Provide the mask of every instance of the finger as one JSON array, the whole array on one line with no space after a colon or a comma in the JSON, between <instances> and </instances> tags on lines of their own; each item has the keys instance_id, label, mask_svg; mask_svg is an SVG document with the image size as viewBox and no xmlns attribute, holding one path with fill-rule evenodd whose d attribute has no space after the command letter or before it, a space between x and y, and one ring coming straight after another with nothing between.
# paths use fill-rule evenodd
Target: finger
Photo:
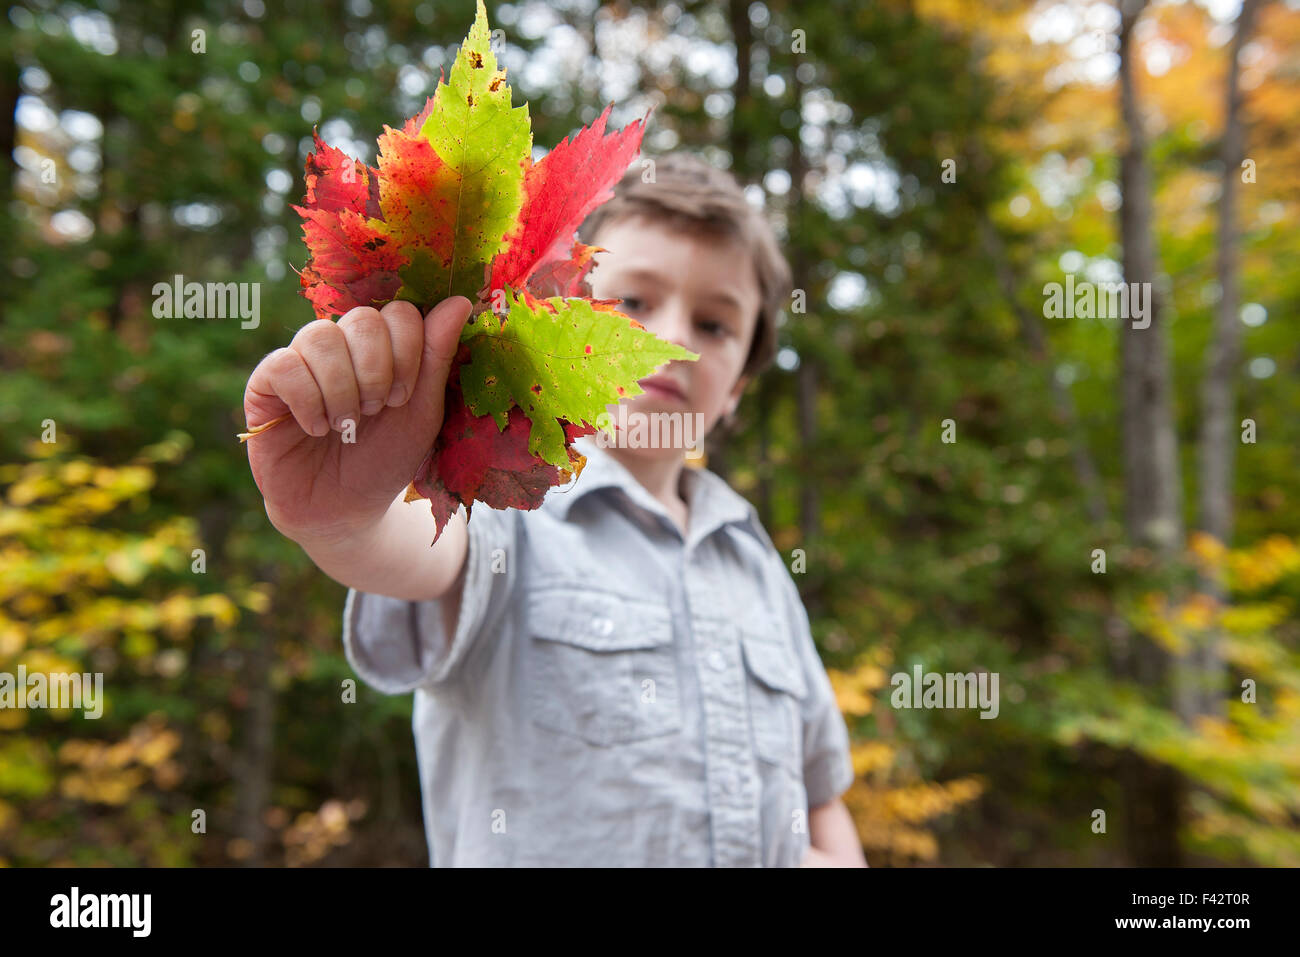
<instances>
[{"instance_id":1,"label":"finger","mask_svg":"<svg viewBox=\"0 0 1300 957\"><path fill-rule=\"evenodd\" d=\"M426 316L423 323L424 341L419 372L412 398L418 400L423 408L441 411L449 368L458 348L459 335L473 308L469 300L461 296L455 296L441 302Z\"/></svg>"},{"instance_id":2,"label":"finger","mask_svg":"<svg viewBox=\"0 0 1300 957\"><path fill-rule=\"evenodd\" d=\"M299 354L291 348L280 348L270 354L256 367L246 387L244 402L246 421L251 429L273 420L286 412L291 413L301 429L309 435L320 436L329 431L323 398L314 378Z\"/></svg>"},{"instance_id":3,"label":"finger","mask_svg":"<svg viewBox=\"0 0 1300 957\"><path fill-rule=\"evenodd\" d=\"M399 300L388 303L379 312L387 325L391 343L392 361L392 387L386 398L387 406L403 406L413 393L420 368L424 337L424 320L416 306L407 301Z\"/></svg>"},{"instance_id":4,"label":"finger","mask_svg":"<svg viewBox=\"0 0 1300 957\"><path fill-rule=\"evenodd\" d=\"M383 316L373 308L361 307L350 310L337 323L344 335L357 384L361 415L373 415L384 407L392 385L393 369L392 344L387 324Z\"/></svg>"},{"instance_id":5,"label":"finger","mask_svg":"<svg viewBox=\"0 0 1300 957\"><path fill-rule=\"evenodd\" d=\"M440 303L425 318L425 355L432 356L442 365L449 366L459 348L459 336L471 314L474 305L465 296L454 296Z\"/></svg>"},{"instance_id":6,"label":"finger","mask_svg":"<svg viewBox=\"0 0 1300 957\"><path fill-rule=\"evenodd\" d=\"M436 304L424 318L424 346L420 353L420 373L410 400L419 410L428 410L428 421L422 421L421 426L434 426L442 422L443 398L447 385L447 374L455 357L461 330L474 307L462 294Z\"/></svg>"},{"instance_id":7,"label":"finger","mask_svg":"<svg viewBox=\"0 0 1300 957\"><path fill-rule=\"evenodd\" d=\"M330 427L342 432L348 419L355 424L359 418L359 397L357 381L344 331L332 320L318 319L301 328L289 346L301 356L317 385L323 400Z\"/></svg>"}]
</instances>

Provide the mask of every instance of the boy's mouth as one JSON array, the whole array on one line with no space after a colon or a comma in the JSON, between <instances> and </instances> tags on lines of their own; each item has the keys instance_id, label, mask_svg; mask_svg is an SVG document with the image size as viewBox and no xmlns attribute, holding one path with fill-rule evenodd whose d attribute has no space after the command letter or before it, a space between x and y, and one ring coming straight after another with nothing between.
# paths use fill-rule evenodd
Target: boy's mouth
<instances>
[{"instance_id":1,"label":"boy's mouth","mask_svg":"<svg viewBox=\"0 0 1300 957\"><path fill-rule=\"evenodd\" d=\"M639 380L639 384L647 394L663 399L669 399L681 402L686 398L684 390L672 379L663 375L655 375Z\"/></svg>"}]
</instances>

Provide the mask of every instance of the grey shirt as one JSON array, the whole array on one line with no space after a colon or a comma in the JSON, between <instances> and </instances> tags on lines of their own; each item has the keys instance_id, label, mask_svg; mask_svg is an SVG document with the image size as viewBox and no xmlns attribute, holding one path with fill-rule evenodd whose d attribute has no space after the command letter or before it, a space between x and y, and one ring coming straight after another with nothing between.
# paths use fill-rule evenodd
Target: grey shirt
<instances>
[{"instance_id":1,"label":"grey shirt","mask_svg":"<svg viewBox=\"0 0 1300 957\"><path fill-rule=\"evenodd\" d=\"M343 642L348 660L364 682L385 693L415 692L413 720L430 863L439 866L798 866L809 844L808 811L842 795L854 780L847 730L810 634L808 619L789 572L747 502L711 471L684 468L681 489L690 507L685 540L664 509L624 467L587 437L576 443L589 462L574 484L551 490L536 511L473 509L461 607L454 635L448 640L437 601L414 602L350 590L344 611Z\"/></svg>"}]
</instances>

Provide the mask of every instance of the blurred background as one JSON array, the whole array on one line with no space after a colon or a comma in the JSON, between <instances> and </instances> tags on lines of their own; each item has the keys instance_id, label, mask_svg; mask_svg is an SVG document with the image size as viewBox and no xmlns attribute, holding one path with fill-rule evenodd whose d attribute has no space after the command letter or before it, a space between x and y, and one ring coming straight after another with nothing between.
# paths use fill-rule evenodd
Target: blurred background
<instances>
[{"instance_id":1,"label":"blurred background","mask_svg":"<svg viewBox=\"0 0 1300 957\"><path fill-rule=\"evenodd\" d=\"M779 359L740 406L740 429L708 462L756 505L797 578L853 739L857 780L846 796L871 865L1300 865L1300 526L1297 308L1300 304L1300 3L927 0L620 3L489 3L487 12L517 103L529 102L537 156L613 104L616 128L654 108L643 156L687 148L734 172L777 224L800 289L783 319ZM384 697L363 686L342 701L341 588L269 526L241 445L243 385L256 362L313 317L294 273L307 258L296 213L312 133L372 164L377 134L418 111L474 18L472 1L48 2L10 5L0 36L0 138L5 156L0 225L0 670L103 672L106 706L98 722L73 711L0 710L0 863L11 865L426 865L409 697ZM928 672L997 672L1000 713L892 708L890 676L921 666ZM155 317L153 286L179 274L194 282L260 282L260 321ZM1044 287L1071 282L1151 282L1157 300L1151 328L1053 311Z\"/></svg>"}]
</instances>

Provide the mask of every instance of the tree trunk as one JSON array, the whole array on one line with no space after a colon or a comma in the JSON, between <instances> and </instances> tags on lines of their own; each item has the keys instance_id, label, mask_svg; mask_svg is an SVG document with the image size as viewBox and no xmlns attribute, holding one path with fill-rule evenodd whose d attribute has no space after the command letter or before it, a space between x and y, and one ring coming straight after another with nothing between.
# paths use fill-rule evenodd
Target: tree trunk
<instances>
[{"instance_id":1,"label":"tree trunk","mask_svg":"<svg viewBox=\"0 0 1300 957\"><path fill-rule=\"evenodd\" d=\"M1144 131L1135 88L1136 55L1133 32L1147 0L1117 0L1121 19L1119 30L1119 83L1125 144L1120 160L1122 203L1120 219L1124 280L1149 292L1146 328L1135 328L1135 319L1120 317L1121 387L1126 530L1132 543L1151 549L1160 561L1173 559L1183 539L1177 445L1172 409L1168 338L1154 290L1156 267L1151 211L1152 200ZM1129 855L1136 866L1179 866L1182 858L1179 837L1183 784L1181 776L1166 767L1134 757L1123 776ZM1175 708L1187 720L1194 711L1182 667L1171 669L1167 654L1150 640L1139 642L1137 661L1139 679L1149 685L1162 685L1173 670Z\"/></svg>"},{"instance_id":2,"label":"tree trunk","mask_svg":"<svg viewBox=\"0 0 1300 957\"><path fill-rule=\"evenodd\" d=\"M729 19L734 42L737 74L733 87L733 113L729 133L730 137L729 148L732 158L732 171L743 187L754 179L749 155L752 103L751 74L752 30L748 12L749 4L746 0L728 0Z\"/></svg>"},{"instance_id":3,"label":"tree trunk","mask_svg":"<svg viewBox=\"0 0 1300 957\"><path fill-rule=\"evenodd\" d=\"M11 205L16 199L13 154L16 143L16 130L15 113L19 94L20 76L18 64L13 57L15 38L11 33L7 40L0 41L0 155L4 160L0 174L0 323L3 323L6 308L14 293L10 263L15 251L14 233L17 226L10 211Z\"/></svg>"},{"instance_id":4,"label":"tree trunk","mask_svg":"<svg viewBox=\"0 0 1300 957\"><path fill-rule=\"evenodd\" d=\"M1236 222L1237 195L1244 150L1244 135L1241 114L1240 53L1251 32L1259 6L1258 0L1244 0L1229 53L1226 81L1225 125L1220 150L1222 163L1216 265L1221 291L1212 336L1207 347L1201 399L1199 527L1225 545L1231 542L1234 520L1232 496L1236 445L1236 384L1241 352L1241 327L1238 317L1240 290L1237 250L1239 239ZM1218 636L1212 633L1198 650L1202 693L1198 714L1221 714L1225 666L1215 647ZM1201 590L1222 601L1225 597L1217 582L1204 578L1200 583Z\"/></svg>"},{"instance_id":5,"label":"tree trunk","mask_svg":"<svg viewBox=\"0 0 1300 957\"><path fill-rule=\"evenodd\" d=\"M802 228L805 206L804 185L808 168L801 137L803 85L796 69L790 72L795 111L799 118L793 131L790 170L791 182L789 224L791 239L789 254L793 288L808 291L811 279L808 258L802 242ZM819 364L812 350L805 350L799 357L796 398L801 460L806 463L817 463L817 406L820 383ZM799 503L799 517L802 546L811 552L821 532L819 488L813 477L806 474L800 484Z\"/></svg>"},{"instance_id":6,"label":"tree trunk","mask_svg":"<svg viewBox=\"0 0 1300 957\"><path fill-rule=\"evenodd\" d=\"M747 3L742 0L728 0L728 17L735 47L736 77L732 87L733 107L728 133L728 150L731 156L731 171L742 187L756 179L749 158L751 137L750 132L750 115L752 108L751 67L753 38ZM725 480L729 478L729 466L726 441L732 432L729 428L721 432L717 431L707 444L709 468ZM760 382L756 388L760 393L757 413L760 438L758 469L761 499L766 492L761 486L767 467L767 446L766 439L768 406L761 393L764 384ZM760 504L760 518L767 521Z\"/></svg>"},{"instance_id":7,"label":"tree trunk","mask_svg":"<svg viewBox=\"0 0 1300 957\"><path fill-rule=\"evenodd\" d=\"M1161 304L1152 294L1147 328L1134 328L1135 320L1121 320L1123 446L1125 467L1126 525L1134 540L1166 557L1175 554L1183 539L1177 445L1172 409L1168 337L1161 315ZM1123 277L1129 283L1141 283L1154 292L1156 263L1151 217L1151 184L1146 159L1146 140L1136 98L1132 30L1146 1L1121 0L1122 20L1120 39L1120 86L1123 122L1127 139L1121 158Z\"/></svg>"},{"instance_id":8,"label":"tree trunk","mask_svg":"<svg viewBox=\"0 0 1300 957\"><path fill-rule=\"evenodd\" d=\"M276 693L272 685L270 672L275 660L274 646L277 636L273 630L240 645L244 653L243 684L245 690L243 735L235 762L237 773L235 802L237 815L235 825L236 834L250 843L250 852L242 862L246 866L266 866L270 835L265 820L265 813L270 804L273 777ZM279 570L266 568L262 579L277 587L285 584ZM292 615L284 608L279 608L266 621L289 621ZM294 594L290 587L285 593Z\"/></svg>"}]
</instances>

